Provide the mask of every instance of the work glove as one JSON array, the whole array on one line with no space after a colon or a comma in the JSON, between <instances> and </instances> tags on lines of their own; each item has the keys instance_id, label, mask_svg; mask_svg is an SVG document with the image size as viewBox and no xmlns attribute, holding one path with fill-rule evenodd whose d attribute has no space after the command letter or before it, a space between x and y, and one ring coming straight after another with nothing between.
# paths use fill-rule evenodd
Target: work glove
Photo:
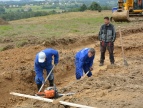
<instances>
[{"instance_id":1,"label":"work glove","mask_svg":"<svg viewBox=\"0 0 143 108\"><path fill-rule=\"evenodd\" d=\"M92 69L94 68L90 67L90 71L94 70Z\"/></svg>"},{"instance_id":2,"label":"work glove","mask_svg":"<svg viewBox=\"0 0 143 108\"><path fill-rule=\"evenodd\" d=\"M114 41L113 43L112 41L108 43L108 46L113 46Z\"/></svg>"},{"instance_id":3,"label":"work glove","mask_svg":"<svg viewBox=\"0 0 143 108\"><path fill-rule=\"evenodd\" d=\"M104 46L105 44L105 42L103 41L101 41L101 46Z\"/></svg>"}]
</instances>

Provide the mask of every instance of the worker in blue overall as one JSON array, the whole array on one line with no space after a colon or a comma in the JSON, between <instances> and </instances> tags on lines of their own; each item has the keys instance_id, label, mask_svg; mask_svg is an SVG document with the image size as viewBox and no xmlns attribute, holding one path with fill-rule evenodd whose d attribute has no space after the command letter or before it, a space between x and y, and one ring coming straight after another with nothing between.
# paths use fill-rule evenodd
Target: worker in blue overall
<instances>
[{"instance_id":1,"label":"worker in blue overall","mask_svg":"<svg viewBox=\"0 0 143 108\"><path fill-rule=\"evenodd\" d=\"M45 80L43 76L43 70L45 69L47 72L47 76L53 67L52 62L52 57L54 57L54 64L57 65L59 61L59 55L57 50L50 48L48 48L38 53L37 54L35 60L34 66L36 75L35 77L35 81L37 85L38 90L40 89L43 83L45 83ZM52 72L49 77L48 80L49 80L49 84L50 86L54 86L54 77L53 72Z\"/></svg>"},{"instance_id":2,"label":"worker in blue overall","mask_svg":"<svg viewBox=\"0 0 143 108\"><path fill-rule=\"evenodd\" d=\"M94 69L92 67L94 58L95 56L95 52L94 48L85 48L76 53L75 59L76 71L76 79L78 80L82 78L84 73L86 74L88 72L87 76L90 77L92 76L92 72L90 72Z\"/></svg>"}]
</instances>

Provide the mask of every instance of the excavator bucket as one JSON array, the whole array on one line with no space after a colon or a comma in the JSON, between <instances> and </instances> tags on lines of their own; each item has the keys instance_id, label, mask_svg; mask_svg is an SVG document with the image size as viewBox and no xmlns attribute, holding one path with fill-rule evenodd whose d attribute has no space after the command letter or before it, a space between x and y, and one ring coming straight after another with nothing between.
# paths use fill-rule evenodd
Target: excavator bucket
<instances>
[{"instance_id":1,"label":"excavator bucket","mask_svg":"<svg viewBox=\"0 0 143 108\"><path fill-rule=\"evenodd\" d=\"M113 11L112 17L115 22L129 22L130 21L129 18L129 11L125 10L118 10L114 12Z\"/></svg>"}]
</instances>

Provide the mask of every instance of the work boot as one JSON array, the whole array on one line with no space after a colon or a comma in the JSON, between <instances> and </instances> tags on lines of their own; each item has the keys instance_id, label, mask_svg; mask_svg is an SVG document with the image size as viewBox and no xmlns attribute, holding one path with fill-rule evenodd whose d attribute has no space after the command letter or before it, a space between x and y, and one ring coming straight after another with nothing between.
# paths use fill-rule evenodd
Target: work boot
<instances>
[{"instance_id":1,"label":"work boot","mask_svg":"<svg viewBox=\"0 0 143 108\"><path fill-rule=\"evenodd\" d=\"M54 86L54 80L49 80L49 85L50 87Z\"/></svg>"},{"instance_id":2,"label":"work boot","mask_svg":"<svg viewBox=\"0 0 143 108\"><path fill-rule=\"evenodd\" d=\"M38 91L39 91L42 85L43 84L37 84L37 87Z\"/></svg>"},{"instance_id":3,"label":"work boot","mask_svg":"<svg viewBox=\"0 0 143 108\"><path fill-rule=\"evenodd\" d=\"M114 62L111 62L111 65L114 65Z\"/></svg>"},{"instance_id":4,"label":"work boot","mask_svg":"<svg viewBox=\"0 0 143 108\"><path fill-rule=\"evenodd\" d=\"M99 66L103 66L104 64L105 63L100 63Z\"/></svg>"}]
</instances>

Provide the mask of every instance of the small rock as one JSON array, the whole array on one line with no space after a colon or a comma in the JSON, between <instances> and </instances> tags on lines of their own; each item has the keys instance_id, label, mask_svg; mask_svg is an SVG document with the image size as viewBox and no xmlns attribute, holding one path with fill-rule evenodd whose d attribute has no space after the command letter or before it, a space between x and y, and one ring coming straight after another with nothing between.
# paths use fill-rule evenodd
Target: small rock
<instances>
[{"instance_id":1,"label":"small rock","mask_svg":"<svg viewBox=\"0 0 143 108\"><path fill-rule=\"evenodd\" d=\"M64 105L59 105L59 107L57 108L65 108Z\"/></svg>"},{"instance_id":2,"label":"small rock","mask_svg":"<svg viewBox=\"0 0 143 108\"><path fill-rule=\"evenodd\" d=\"M5 73L4 76L5 79L11 80L12 79L12 75L9 71L9 73Z\"/></svg>"},{"instance_id":3,"label":"small rock","mask_svg":"<svg viewBox=\"0 0 143 108\"><path fill-rule=\"evenodd\" d=\"M26 63L26 61L22 60L21 63Z\"/></svg>"},{"instance_id":4,"label":"small rock","mask_svg":"<svg viewBox=\"0 0 143 108\"><path fill-rule=\"evenodd\" d=\"M10 57L5 57L5 60L8 60L9 58Z\"/></svg>"},{"instance_id":5,"label":"small rock","mask_svg":"<svg viewBox=\"0 0 143 108\"><path fill-rule=\"evenodd\" d=\"M102 97L106 95L105 91L104 93L103 91L100 95L100 97Z\"/></svg>"},{"instance_id":6,"label":"small rock","mask_svg":"<svg viewBox=\"0 0 143 108\"><path fill-rule=\"evenodd\" d=\"M109 88L108 93L113 91L111 90L113 89L110 89Z\"/></svg>"},{"instance_id":7,"label":"small rock","mask_svg":"<svg viewBox=\"0 0 143 108\"><path fill-rule=\"evenodd\" d=\"M90 89L90 86L88 85L83 86L84 89Z\"/></svg>"},{"instance_id":8,"label":"small rock","mask_svg":"<svg viewBox=\"0 0 143 108\"><path fill-rule=\"evenodd\" d=\"M111 87L111 85L106 85L102 87L105 89L110 89Z\"/></svg>"}]
</instances>

